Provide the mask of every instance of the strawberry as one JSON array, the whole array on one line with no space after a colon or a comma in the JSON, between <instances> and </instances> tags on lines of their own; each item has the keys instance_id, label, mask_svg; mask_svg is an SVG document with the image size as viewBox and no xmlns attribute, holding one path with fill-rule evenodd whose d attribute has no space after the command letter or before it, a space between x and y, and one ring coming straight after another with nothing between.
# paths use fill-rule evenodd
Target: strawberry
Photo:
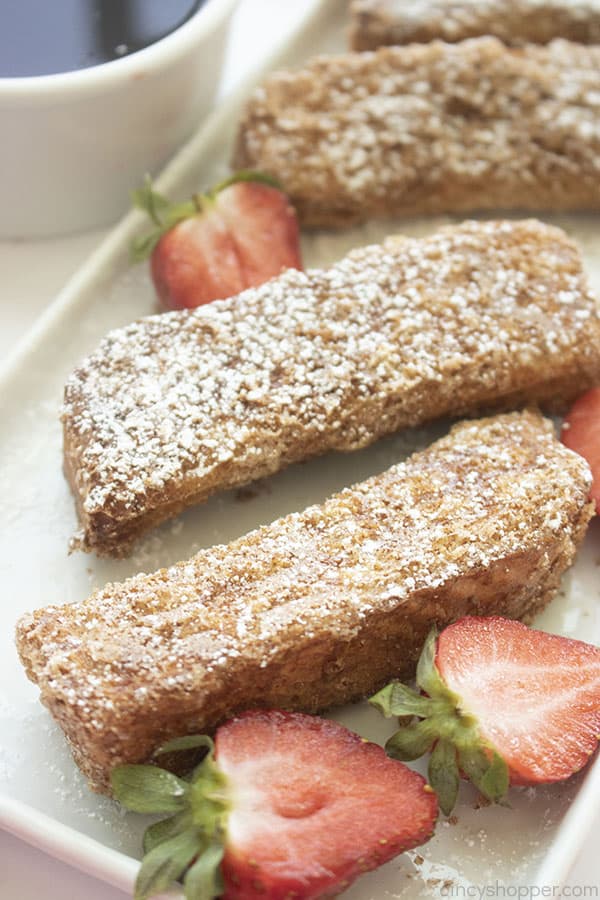
<instances>
[{"instance_id":1,"label":"strawberry","mask_svg":"<svg viewBox=\"0 0 600 900\"><path fill-rule=\"evenodd\" d=\"M171 309L192 308L214 300L227 298L247 288L260 285L287 268L302 268L298 225L295 213L287 197L270 177L260 173L243 171L235 174L204 194L196 194L189 202L173 205L154 190L148 179L143 188L134 193L134 204L149 213L155 227L152 232L133 243L133 256L136 261L151 256L151 273L158 296L164 307Z\"/></svg>"},{"instance_id":2,"label":"strawberry","mask_svg":"<svg viewBox=\"0 0 600 900\"><path fill-rule=\"evenodd\" d=\"M600 649L582 642L531 629L516 621L500 618L466 617L447 627L440 635L430 633L417 667L417 684L421 694L399 683L391 683L370 700L385 715L419 717L391 737L385 748L394 759L413 760L432 749L428 779L438 794L441 809L448 815L456 802L460 773L469 778L487 799L501 802L510 784L527 785L564 780L584 766L596 748L600 732Z\"/></svg>"},{"instance_id":3,"label":"strawberry","mask_svg":"<svg viewBox=\"0 0 600 900\"><path fill-rule=\"evenodd\" d=\"M206 736L184 738L170 742L158 752L170 752L206 745L209 752L187 781L155 766L121 766L112 771L113 794L127 807L140 812L169 812L175 815L147 828L144 840L145 857L136 884L135 900L141 900L165 888L183 874L186 900L221 896L228 900L274 900L328 897L340 892L360 874L429 839L437 816L437 800L422 777L386 755L382 748L363 739L337 723L312 716L271 710L249 712L228 722L217 731L214 747Z\"/></svg>"},{"instance_id":4,"label":"strawberry","mask_svg":"<svg viewBox=\"0 0 600 900\"><path fill-rule=\"evenodd\" d=\"M595 501L596 512L600 514L600 386L588 391L577 400L565 418L561 435L561 440L567 447L583 456L589 464L592 471L593 480L591 492L591 499Z\"/></svg>"}]
</instances>

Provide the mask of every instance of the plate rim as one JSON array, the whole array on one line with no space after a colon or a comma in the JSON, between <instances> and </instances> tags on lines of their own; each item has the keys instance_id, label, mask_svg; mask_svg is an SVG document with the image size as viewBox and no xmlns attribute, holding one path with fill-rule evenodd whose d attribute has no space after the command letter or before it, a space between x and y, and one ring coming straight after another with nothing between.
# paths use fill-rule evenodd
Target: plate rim
<instances>
[{"instance_id":1,"label":"plate rim","mask_svg":"<svg viewBox=\"0 0 600 900\"><path fill-rule=\"evenodd\" d=\"M140 861L112 848L22 801L0 792L0 828L53 857L122 891L131 892ZM105 272L116 264L133 237L144 223L146 217L140 210L132 210L119 221L80 266L0 365L0 390L17 374L19 369L44 341L49 330L61 321L71 308L86 302L86 293ZM235 90L207 116L202 125L165 166L154 182L158 190L169 194L190 168L243 105L250 91L270 71L285 62L285 58L320 19L330 17L333 6L330 0L306 0L303 14L295 29L273 48L267 57L254 67ZM556 834L536 872L532 887L559 886L564 884L597 814L593 798L600 795L600 754L597 754L587 771L575 798L558 826ZM169 898L183 895L170 892Z\"/></svg>"}]
</instances>

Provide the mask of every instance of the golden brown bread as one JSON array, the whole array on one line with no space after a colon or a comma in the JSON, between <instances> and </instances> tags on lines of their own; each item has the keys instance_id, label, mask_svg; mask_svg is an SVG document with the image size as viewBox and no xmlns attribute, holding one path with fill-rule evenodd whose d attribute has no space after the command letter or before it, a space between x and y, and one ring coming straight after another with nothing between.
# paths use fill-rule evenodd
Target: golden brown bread
<instances>
[{"instance_id":1,"label":"golden brown bread","mask_svg":"<svg viewBox=\"0 0 600 900\"><path fill-rule=\"evenodd\" d=\"M493 35L509 45L521 45L525 43L545 44L555 38L563 38L583 44L600 44L600 0L450 0L355 0L352 4L351 46L356 50L371 50L384 45L401 45L411 43L425 43L437 39L454 43L465 39L486 35Z\"/></svg>"},{"instance_id":2,"label":"golden brown bread","mask_svg":"<svg viewBox=\"0 0 600 900\"><path fill-rule=\"evenodd\" d=\"M600 46L588 47L559 40L547 45L510 49L494 38L479 38L456 44L438 42L316 58L297 71L274 73L251 96L242 120L234 160L235 167L255 167L278 178L295 205L303 225L313 227L345 227L357 221L400 214L488 209L600 209L600 183L598 164L600 156Z\"/></svg>"},{"instance_id":3,"label":"golden brown bread","mask_svg":"<svg viewBox=\"0 0 600 900\"><path fill-rule=\"evenodd\" d=\"M355 251L329 270L289 271L264 286L198 310L151 317L110 334L71 376L65 391L64 430L65 467L79 505L83 546L102 554L123 555L141 532L216 491L236 486L276 471L289 463L332 450L354 450L393 430L445 415L471 414L486 408L510 408L527 402L559 407L600 379L600 319L574 244L558 229L532 222L465 223L422 239L397 239Z\"/></svg>"},{"instance_id":4,"label":"golden brown bread","mask_svg":"<svg viewBox=\"0 0 600 900\"><path fill-rule=\"evenodd\" d=\"M106 790L112 765L146 760L159 743L176 735L209 730L234 712L260 705L314 711L357 699L381 686L393 676L408 676L430 625L443 625L466 614L495 615L529 619L551 599L564 569L570 565L594 507L588 500L591 477L587 463L555 440L551 423L528 411L457 425L448 436L397 466L300 513L292 514L226 545L204 550L188 561L102 589L84 603L48 607L22 618L18 626L18 650L30 678L39 684L42 700L64 730L76 760L96 790Z\"/></svg>"}]
</instances>

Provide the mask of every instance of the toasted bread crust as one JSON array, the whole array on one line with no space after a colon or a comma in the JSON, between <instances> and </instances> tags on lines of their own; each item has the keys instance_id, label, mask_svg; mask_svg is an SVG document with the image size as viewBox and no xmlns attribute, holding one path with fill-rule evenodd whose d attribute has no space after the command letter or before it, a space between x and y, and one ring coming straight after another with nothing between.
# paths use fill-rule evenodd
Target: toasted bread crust
<instances>
[{"instance_id":1,"label":"toasted bread crust","mask_svg":"<svg viewBox=\"0 0 600 900\"><path fill-rule=\"evenodd\" d=\"M84 547L100 554L123 555L142 532L213 493L273 473L287 464L334 449L348 451L367 445L382 435L444 415L473 414L480 410L538 403L556 409L600 380L600 319L575 247L561 230L532 222L465 223L423 239L389 239L384 245L358 249L328 271L287 272L262 287L194 311L156 316L111 333L70 378L65 391L64 428L65 468L79 505Z\"/></svg>"},{"instance_id":2,"label":"toasted bread crust","mask_svg":"<svg viewBox=\"0 0 600 900\"><path fill-rule=\"evenodd\" d=\"M479 36L492 35L508 45L517 46L527 43L545 44L558 37L582 44L600 44L600 2L595 0L469 0L408 0L356 0L352 4L351 46L356 50L371 50L384 45L402 45L412 43L426 43L437 39L452 43Z\"/></svg>"},{"instance_id":3,"label":"toasted bread crust","mask_svg":"<svg viewBox=\"0 0 600 900\"><path fill-rule=\"evenodd\" d=\"M292 200L304 227L344 227L373 217L482 209L599 209L600 185L597 166L600 150L597 98L600 91L600 49L558 40L548 45L511 49L493 38L479 38L456 44L438 42L383 48L375 52L316 58L300 70L273 74L251 97L242 120L234 158L234 166L258 168L277 177Z\"/></svg>"},{"instance_id":4,"label":"toasted bread crust","mask_svg":"<svg viewBox=\"0 0 600 900\"><path fill-rule=\"evenodd\" d=\"M457 425L447 437L395 467L298 514L292 514L229 544L202 551L187 562L108 586L83 603L42 609L20 620L16 642L29 677L40 685L41 698L64 730L76 760L96 790L106 790L112 765L146 760L160 742L179 734L207 731L239 710L260 706L316 711L356 699L382 686L392 676L409 676L427 631L467 614L497 614L528 620L551 599L564 569L571 563L594 507L588 500L591 477L586 462L557 441L549 422L528 411Z\"/></svg>"}]
</instances>

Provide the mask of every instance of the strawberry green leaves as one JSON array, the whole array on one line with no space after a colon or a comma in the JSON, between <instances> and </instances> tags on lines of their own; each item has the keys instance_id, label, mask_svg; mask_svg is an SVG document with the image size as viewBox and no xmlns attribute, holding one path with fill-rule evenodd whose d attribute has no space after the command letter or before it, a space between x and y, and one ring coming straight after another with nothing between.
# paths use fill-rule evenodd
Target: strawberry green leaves
<instances>
[{"instance_id":1,"label":"strawberry green leaves","mask_svg":"<svg viewBox=\"0 0 600 900\"><path fill-rule=\"evenodd\" d=\"M168 771L149 765L124 765L115 769L112 774L112 788L119 801L130 810L140 813L161 813L176 812L182 809L189 786L186 782Z\"/></svg>"},{"instance_id":2,"label":"strawberry green leaves","mask_svg":"<svg viewBox=\"0 0 600 900\"><path fill-rule=\"evenodd\" d=\"M223 842L215 841L209 844L186 874L185 881L186 898L214 898L222 895L224 887L221 871L221 864L224 854Z\"/></svg>"},{"instance_id":3,"label":"strawberry green leaves","mask_svg":"<svg viewBox=\"0 0 600 900\"><path fill-rule=\"evenodd\" d=\"M485 751L479 747L465 747L459 751L458 761L461 769L482 794L492 802L501 803L506 795L509 785L509 771L506 762L495 750L488 747Z\"/></svg>"},{"instance_id":4,"label":"strawberry green leaves","mask_svg":"<svg viewBox=\"0 0 600 900\"><path fill-rule=\"evenodd\" d=\"M501 802L509 786L508 766L494 748L482 740L476 719L461 707L460 698L445 685L435 665L437 634L435 629L430 632L418 663L416 679L417 685L426 695L398 682L390 683L369 700L385 716L410 717L410 721L392 736L386 744L386 751L392 758L404 761L413 761L431 750L428 772L429 781L439 798L440 808L448 816L456 804L461 770L486 798L494 802Z\"/></svg>"},{"instance_id":5,"label":"strawberry green leaves","mask_svg":"<svg viewBox=\"0 0 600 900\"><path fill-rule=\"evenodd\" d=\"M167 889L184 874L194 860L202 850L202 841L203 837L199 829L190 828L157 845L145 856L136 881L134 895L134 900L144 900ZM185 890L186 900L191 900L195 896L190 894ZM210 900L206 896L201 900ZM195 895L200 899L203 895Z\"/></svg>"},{"instance_id":6,"label":"strawberry green leaves","mask_svg":"<svg viewBox=\"0 0 600 900\"><path fill-rule=\"evenodd\" d=\"M170 818L161 820L150 826L145 831L143 837L143 847L144 853L149 853L157 846L189 828L193 823L193 818L190 810L186 808L183 812ZM133 808L122 801L121 801L129 809Z\"/></svg>"},{"instance_id":7,"label":"strawberry green leaves","mask_svg":"<svg viewBox=\"0 0 600 900\"><path fill-rule=\"evenodd\" d=\"M428 769L429 782L438 796L440 807L445 814L449 815L454 807L457 799L460 779L456 755L456 748L450 740L441 737L436 743L430 758Z\"/></svg>"},{"instance_id":8,"label":"strawberry green leaves","mask_svg":"<svg viewBox=\"0 0 600 900\"><path fill-rule=\"evenodd\" d=\"M123 765L112 770L111 781L114 796L125 808L142 813L176 813L170 817L146 828L143 844L145 855L136 881L134 900L144 900L164 890L183 877L185 900L210 900L221 893L220 865L223 855L223 838L229 808L225 778L215 763L212 740L204 735L185 737L171 741L160 748L155 756L205 747L209 752L186 780L163 769L149 765Z\"/></svg>"},{"instance_id":9,"label":"strawberry green leaves","mask_svg":"<svg viewBox=\"0 0 600 900\"><path fill-rule=\"evenodd\" d=\"M212 199L219 193L232 185L245 182L257 182L282 191L282 186L280 181L269 174L254 170L243 169L245 170L239 170L219 183L207 193Z\"/></svg>"},{"instance_id":10,"label":"strawberry green leaves","mask_svg":"<svg viewBox=\"0 0 600 900\"><path fill-rule=\"evenodd\" d=\"M409 687L399 682L391 682L374 696L370 698L370 703L377 708L385 717L400 716L413 716L428 717L435 709L437 705L429 698L421 695Z\"/></svg>"},{"instance_id":11,"label":"strawberry green leaves","mask_svg":"<svg viewBox=\"0 0 600 900\"><path fill-rule=\"evenodd\" d=\"M403 728L396 732L388 741L386 745L386 751L391 758L406 762L416 760L431 750L436 737L427 721L422 721Z\"/></svg>"},{"instance_id":12,"label":"strawberry green leaves","mask_svg":"<svg viewBox=\"0 0 600 900\"><path fill-rule=\"evenodd\" d=\"M170 740L164 744L155 752L154 757L169 753L204 748L210 753L214 753L214 742L208 735L189 735Z\"/></svg>"}]
</instances>

